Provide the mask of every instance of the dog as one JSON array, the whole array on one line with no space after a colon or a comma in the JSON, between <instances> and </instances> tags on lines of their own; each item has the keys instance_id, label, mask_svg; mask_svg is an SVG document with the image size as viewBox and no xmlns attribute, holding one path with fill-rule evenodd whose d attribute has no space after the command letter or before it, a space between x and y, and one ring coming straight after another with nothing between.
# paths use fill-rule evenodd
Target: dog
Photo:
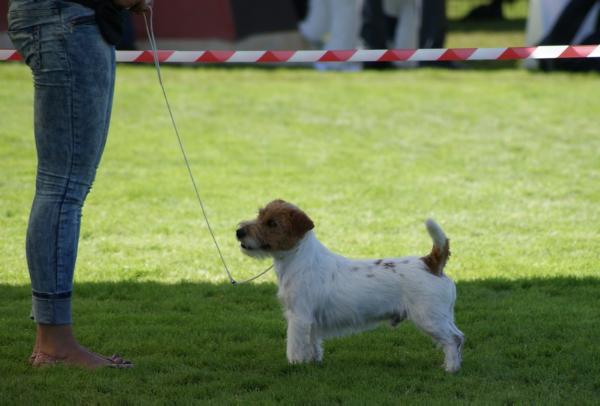
<instances>
[{"instance_id":1,"label":"dog","mask_svg":"<svg viewBox=\"0 0 600 406\"><path fill-rule=\"evenodd\" d=\"M290 363L321 362L323 358L323 340L329 338L367 330L376 327L381 321L389 321L392 327L407 319L432 338L444 351L444 369L453 374L461 368L464 335L454 323L455 283L444 274L444 268L450 255L449 242L439 225L431 219L427 220L426 227L433 241L433 249L424 257L412 256L396 258L361 260L349 259L331 252L315 237L313 221L298 207L282 200L274 200L260 210L256 219L240 223L235 233L243 253L254 258L272 257L278 281L278 297L283 305L287 322L287 358Z\"/></svg>"}]
</instances>

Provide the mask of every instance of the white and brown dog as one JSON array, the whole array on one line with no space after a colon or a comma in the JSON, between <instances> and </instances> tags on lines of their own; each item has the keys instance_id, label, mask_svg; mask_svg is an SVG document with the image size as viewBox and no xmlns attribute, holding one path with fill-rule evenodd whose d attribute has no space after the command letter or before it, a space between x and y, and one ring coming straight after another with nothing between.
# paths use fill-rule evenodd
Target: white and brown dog
<instances>
[{"instance_id":1,"label":"white and brown dog","mask_svg":"<svg viewBox=\"0 0 600 406\"><path fill-rule=\"evenodd\" d=\"M290 363L321 361L323 357L322 340L327 338L370 329L382 321L389 321L393 327L405 319L409 319L442 347L445 355L444 367L447 372L455 372L460 369L464 336L454 323L455 284L442 272L450 255L449 242L441 228L432 219L426 222L427 229L433 241L433 248L426 257L413 256L371 260L353 260L333 253L320 243L313 232L314 224L306 214L294 205L281 200L275 200L259 211L257 219L241 223L236 233L243 253L256 258L272 256L279 285L278 296L284 306L287 323L287 357Z\"/></svg>"}]
</instances>

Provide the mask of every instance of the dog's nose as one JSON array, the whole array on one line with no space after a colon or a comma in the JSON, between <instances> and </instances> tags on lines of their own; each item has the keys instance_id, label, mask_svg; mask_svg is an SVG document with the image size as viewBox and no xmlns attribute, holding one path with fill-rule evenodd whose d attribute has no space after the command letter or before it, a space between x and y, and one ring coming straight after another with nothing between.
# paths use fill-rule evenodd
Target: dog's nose
<instances>
[{"instance_id":1,"label":"dog's nose","mask_svg":"<svg viewBox=\"0 0 600 406\"><path fill-rule=\"evenodd\" d=\"M241 239L245 237L246 235L246 231L242 228L238 228L236 232L236 237L239 239Z\"/></svg>"}]
</instances>

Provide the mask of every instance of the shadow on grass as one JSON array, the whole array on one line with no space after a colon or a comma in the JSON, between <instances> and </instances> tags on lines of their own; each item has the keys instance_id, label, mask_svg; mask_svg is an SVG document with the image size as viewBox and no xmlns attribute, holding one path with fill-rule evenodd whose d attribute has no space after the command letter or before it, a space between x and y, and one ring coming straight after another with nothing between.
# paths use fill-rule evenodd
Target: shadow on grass
<instances>
[{"instance_id":1,"label":"shadow on grass","mask_svg":"<svg viewBox=\"0 0 600 406\"><path fill-rule=\"evenodd\" d=\"M524 32L526 27L527 21L525 18L517 18L513 19L510 19L498 21L464 21L457 19L450 20L448 23L448 31L453 32L520 32Z\"/></svg>"},{"instance_id":2,"label":"shadow on grass","mask_svg":"<svg viewBox=\"0 0 600 406\"><path fill-rule=\"evenodd\" d=\"M392 403L396 400L500 402L573 401L586 403L600 395L600 357L597 350L600 339L600 279L550 279L473 281L458 284L457 323L467 336L463 370L456 376L448 376L441 370L442 354L409 323L402 324L396 332L385 326L372 332L326 342L324 364L316 366L288 366L285 360L285 326L272 284L237 286L198 283L164 284L147 282L81 283L77 285L74 300L76 331L81 342L101 353L121 353L137 362L132 371L101 371L91 374L77 370L62 368L32 372L25 361L32 344L34 326L28 318L29 290L27 286L0 286L0 356L3 361L0 367L2 393L8 403L57 402L97 403L120 401L127 403L178 401L182 403L210 400L216 402L367 402Z\"/></svg>"}]
</instances>

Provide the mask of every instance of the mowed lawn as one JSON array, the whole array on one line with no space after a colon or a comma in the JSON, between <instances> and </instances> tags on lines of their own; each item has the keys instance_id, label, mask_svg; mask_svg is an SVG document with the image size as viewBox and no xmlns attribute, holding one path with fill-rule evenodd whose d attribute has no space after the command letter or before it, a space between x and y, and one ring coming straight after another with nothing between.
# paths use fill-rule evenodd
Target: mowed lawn
<instances>
[{"instance_id":1,"label":"mowed lawn","mask_svg":"<svg viewBox=\"0 0 600 406\"><path fill-rule=\"evenodd\" d=\"M101 353L119 353L135 361L135 369L90 372L64 368L33 370L25 363L32 346L34 326L28 318L30 297L23 245L28 213L34 189L35 155L32 131L32 93L29 70L19 64L0 65L0 387L0 404L151 403L426 404L490 403L495 404L592 404L600 402L600 133L598 126L600 83L598 75L539 74L519 70L473 71L423 70L324 74L304 69L164 68L164 77L189 158L222 250L235 276L242 279L262 271L268 264L241 256L234 235L237 222L254 216L258 207L277 197L295 202L315 220L317 236L331 249L352 257L377 257L427 253L431 243L422 222L430 215L439 221L452 241L453 255L446 272L457 281L456 320L467 337L463 369L453 377L442 372L442 354L408 322L395 329L384 326L372 332L327 342L322 365L288 366L285 357L285 329L272 273L253 285L230 287L203 221L152 68L120 66L111 132L97 180L85 206L74 298L74 319L80 341Z\"/></svg>"}]
</instances>

